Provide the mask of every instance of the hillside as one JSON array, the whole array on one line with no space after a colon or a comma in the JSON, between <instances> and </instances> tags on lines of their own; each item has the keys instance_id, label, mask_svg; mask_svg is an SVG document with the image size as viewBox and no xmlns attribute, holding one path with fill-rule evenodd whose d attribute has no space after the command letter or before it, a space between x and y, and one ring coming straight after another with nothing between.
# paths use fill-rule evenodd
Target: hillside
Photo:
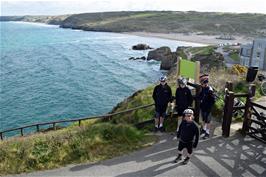
<instances>
[{"instance_id":1,"label":"hillside","mask_svg":"<svg viewBox=\"0 0 266 177\"><path fill-rule=\"evenodd\" d=\"M52 16L35 16L13 17L0 17L1 22L10 20L23 21L42 22L50 24L58 24L64 28L69 28L93 31L120 32L133 32L140 31L160 33L196 33L200 35L218 35L223 34L240 35L250 37L266 37L266 14L248 14L226 13L204 12L196 12L192 11L186 12L164 11L143 11L141 12L113 12L91 13L76 14L72 15Z\"/></svg>"}]
</instances>

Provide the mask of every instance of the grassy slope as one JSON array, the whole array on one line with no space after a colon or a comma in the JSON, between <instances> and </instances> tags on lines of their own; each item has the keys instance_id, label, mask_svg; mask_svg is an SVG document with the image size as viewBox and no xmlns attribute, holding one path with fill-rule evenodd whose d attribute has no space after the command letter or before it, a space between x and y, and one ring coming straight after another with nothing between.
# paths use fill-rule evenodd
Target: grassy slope
<instances>
[{"instance_id":1,"label":"grassy slope","mask_svg":"<svg viewBox=\"0 0 266 177\"><path fill-rule=\"evenodd\" d=\"M74 126L59 130L50 132L46 134L38 134L24 138L19 138L2 142L0 142L0 175L7 174L14 174L54 168L67 165L71 163L94 162L126 153L149 145L155 141L154 136L145 135L144 133L129 125L124 124L98 123L94 122L81 126L83 127Z\"/></svg>"},{"instance_id":2,"label":"grassy slope","mask_svg":"<svg viewBox=\"0 0 266 177\"><path fill-rule=\"evenodd\" d=\"M160 11L145 11L141 12L115 12L93 13L89 13L70 15L69 17L65 16L60 16L60 24L64 27L76 28L80 29L96 31L123 32L141 31L166 33L173 32L181 33L194 32L199 32L202 34L215 34L228 33L255 37L266 36L266 28L265 24L266 18L266 14L245 14L223 13L201 12L192 12L194 11L186 12ZM58 23L59 17L44 16L42 21L41 16L33 17L27 16L25 17L16 17L17 20L36 21L50 23ZM7 18L1 17L0 19L9 19Z\"/></svg>"}]
</instances>

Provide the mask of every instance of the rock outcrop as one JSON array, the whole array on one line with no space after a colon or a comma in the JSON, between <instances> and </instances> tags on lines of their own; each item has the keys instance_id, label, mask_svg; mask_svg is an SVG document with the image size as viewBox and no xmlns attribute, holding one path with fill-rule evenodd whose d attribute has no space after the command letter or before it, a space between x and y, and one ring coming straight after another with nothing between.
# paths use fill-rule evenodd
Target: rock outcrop
<instances>
[{"instance_id":1,"label":"rock outcrop","mask_svg":"<svg viewBox=\"0 0 266 177\"><path fill-rule=\"evenodd\" d=\"M145 50L152 49L149 45L145 44L139 44L132 46L132 49L135 50Z\"/></svg>"},{"instance_id":2,"label":"rock outcrop","mask_svg":"<svg viewBox=\"0 0 266 177\"><path fill-rule=\"evenodd\" d=\"M171 52L171 49L168 47L160 47L160 48L150 51L148 54L147 60L152 60L161 61L161 64L160 69L165 70L169 70L174 66L177 61L177 53L175 52Z\"/></svg>"},{"instance_id":3,"label":"rock outcrop","mask_svg":"<svg viewBox=\"0 0 266 177\"><path fill-rule=\"evenodd\" d=\"M135 57L137 58L134 57L130 57L129 60L146 60L146 57L144 56L140 57Z\"/></svg>"},{"instance_id":4,"label":"rock outcrop","mask_svg":"<svg viewBox=\"0 0 266 177\"><path fill-rule=\"evenodd\" d=\"M211 53L206 55L207 54L196 54L192 59L192 61L200 61L201 67L201 69L210 70L210 69L215 67L216 68L220 68L224 67L224 58L222 54L215 52Z\"/></svg>"}]
</instances>

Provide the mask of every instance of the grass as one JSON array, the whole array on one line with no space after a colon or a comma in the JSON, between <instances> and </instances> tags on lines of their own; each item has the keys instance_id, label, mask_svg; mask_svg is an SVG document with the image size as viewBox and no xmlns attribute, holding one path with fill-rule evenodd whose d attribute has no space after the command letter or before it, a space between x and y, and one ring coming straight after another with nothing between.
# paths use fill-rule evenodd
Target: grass
<instances>
[{"instance_id":1,"label":"grass","mask_svg":"<svg viewBox=\"0 0 266 177\"><path fill-rule=\"evenodd\" d=\"M138 130L130 125L124 124L98 123L84 125L80 128L75 126L70 127L60 130L50 132L46 134L38 134L25 138L12 139L6 141L0 142L0 175L15 174L25 172L30 172L38 170L51 169L73 163L94 162L114 157L149 145L155 141L154 136L145 135L143 131Z\"/></svg>"},{"instance_id":2,"label":"grass","mask_svg":"<svg viewBox=\"0 0 266 177\"><path fill-rule=\"evenodd\" d=\"M215 49L215 47L213 46L209 46L205 47L193 47L189 49L189 52L193 53L191 54L194 55L198 54L205 55L209 55L213 53Z\"/></svg>"},{"instance_id":3,"label":"grass","mask_svg":"<svg viewBox=\"0 0 266 177\"><path fill-rule=\"evenodd\" d=\"M229 56L229 57L235 61L240 61L240 57L238 52L232 52L234 53L230 53Z\"/></svg>"}]
</instances>

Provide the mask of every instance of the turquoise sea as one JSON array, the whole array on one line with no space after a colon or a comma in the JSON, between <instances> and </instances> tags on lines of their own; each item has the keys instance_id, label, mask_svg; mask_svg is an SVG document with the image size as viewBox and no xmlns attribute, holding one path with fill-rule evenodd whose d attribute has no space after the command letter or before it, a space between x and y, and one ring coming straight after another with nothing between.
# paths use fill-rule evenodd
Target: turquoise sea
<instances>
[{"instance_id":1,"label":"turquoise sea","mask_svg":"<svg viewBox=\"0 0 266 177\"><path fill-rule=\"evenodd\" d=\"M137 51L131 50L132 45L139 43L146 43L153 47L168 46L173 50L178 46L196 45L197 44L187 43L161 39L140 37L124 34L97 32L88 32L77 30L63 29L56 26L19 22L0 22L1 36L0 84L0 131L5 129L17 127L37 122L43 122L54 120L83 117L104 114L108 112L118 103L139 89L141 89L157 81L162 72L159 69L160 63L155 61L136 61L128 60L128 58L146 56L149 51Z\"/></svg>"}]
</instances>

